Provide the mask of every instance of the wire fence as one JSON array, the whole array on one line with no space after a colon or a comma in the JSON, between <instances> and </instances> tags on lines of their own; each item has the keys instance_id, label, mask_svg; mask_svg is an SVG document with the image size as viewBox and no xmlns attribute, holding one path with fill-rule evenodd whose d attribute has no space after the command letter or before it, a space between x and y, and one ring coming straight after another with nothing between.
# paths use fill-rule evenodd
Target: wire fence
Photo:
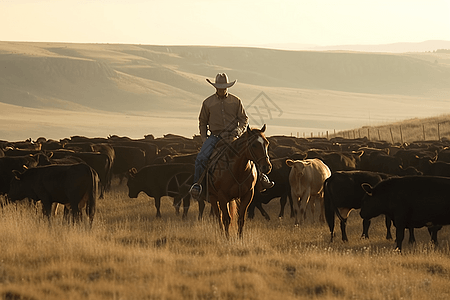
<instances>
[{"instance_id":1,"label":"wire fence","mask_svg":"<svg viewBox=\"0 0 450 300\"><path fill-rule=\"evenodd\" d=\"M445 121L414 123L403 123L400 125L372 126L367 126L357 129L341 131L330 131L312 132L308 133L304 132L297 132L295 137L311 138L318 137L330 139L336 137L340 137L349 139L366 138L372 141L386 141L393 144L417 141L434 140L440 141L444 139L450 140L450 120ZM291 137L296 134L291 133Z\"/></svg>"}]
</instances>

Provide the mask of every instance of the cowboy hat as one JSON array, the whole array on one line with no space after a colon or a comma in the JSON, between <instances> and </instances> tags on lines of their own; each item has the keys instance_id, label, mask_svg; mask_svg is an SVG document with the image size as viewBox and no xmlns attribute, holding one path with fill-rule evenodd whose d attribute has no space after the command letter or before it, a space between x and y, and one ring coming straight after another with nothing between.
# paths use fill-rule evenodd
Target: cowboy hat
<instances>
[{"instance_id":1,"label":"cowboy hat","mask_svg":"<svg viewBox=\"0 0 450 300\"><path fill-rule=\"evenodd\" d=\"M212 82L208 79L205 80L216 88L219 89L225 89L229 88L235 84L237 80L235 80L232 82L228 82L228 77L226 73L218 73L215 79L215 83Z\"/></svg>"}]
</instances>

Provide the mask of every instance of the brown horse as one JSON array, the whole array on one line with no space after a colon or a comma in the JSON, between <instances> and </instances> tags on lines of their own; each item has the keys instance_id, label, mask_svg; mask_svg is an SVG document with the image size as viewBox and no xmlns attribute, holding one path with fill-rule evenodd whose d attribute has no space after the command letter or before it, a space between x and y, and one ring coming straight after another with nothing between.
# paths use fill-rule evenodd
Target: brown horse
<instances>
[{"instance_id":1,"label":"brown horse","mask_svg":"<svg viewBox=\"0 0 450 300\"><path fill-rule=\"evenodd\" d=\"M227 147L217 162L212 173L208 178L208 191L209 201L216 216L218 217L220 226L225 232L226 236L229 237L229 229L231 218L228 208L228 203L235 200L237 205L238 223L238 233L240 238L242 235L246 211L253 198L255 185L258 177L258 171L265 173L269 173L272 168L268 154L268 146L269 142L264 135L266 124L260 129L251 129L248 125L246 132L241 136L235 140L229 143L223 141L219 142L227 144L223 147Z\"/></svg>"}]
</instances>

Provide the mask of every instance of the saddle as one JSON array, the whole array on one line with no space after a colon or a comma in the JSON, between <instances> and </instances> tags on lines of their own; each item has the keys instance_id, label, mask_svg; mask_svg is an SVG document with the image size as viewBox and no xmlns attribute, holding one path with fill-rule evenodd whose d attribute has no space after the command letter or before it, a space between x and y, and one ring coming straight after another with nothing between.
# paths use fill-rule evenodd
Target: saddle
<instances>
[{"instance_id":1,"label":"saddle","mask_svg":"<svg viewBox=\"0 0 450 300\"><path fill-rule=\"evenodd\" d=\"M207 174L212 175L219 160L224 154L225 152L230 146L231 141L226 139L220 139L215 146L213 151L198 181L198 183L202 184Z\"/></svg>"}]
</instances>

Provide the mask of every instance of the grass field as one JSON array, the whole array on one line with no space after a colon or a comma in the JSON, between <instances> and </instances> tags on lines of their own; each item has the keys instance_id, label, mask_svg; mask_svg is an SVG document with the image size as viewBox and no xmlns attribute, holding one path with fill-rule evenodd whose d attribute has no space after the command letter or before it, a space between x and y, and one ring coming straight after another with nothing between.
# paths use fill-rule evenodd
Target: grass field
<instances>
[{"instance_id":1,"label":"grass field","mask_svg":"<svg viewBox=\"0 0 450 300\"><path fill-rule=\"evenodd\" d=\"M100 201L92 230L84 223L73 226L63 223L61 215L56 216L50 223L43 218L39 208L25 203L3 206L0 221L0 296L4 299L389 299L448 299L450 295L450 268L449 229L445 226L439 233L440 244L436 247L430 244L426 228L416 230L417 245L410 246L405 239L403 253L393 252L394 242L385 240L384 217L373 219L369 240L360 239L362 223L358 213L353 211L348 222L349 243L342 243L338 227L335 241L331 244L328 227L324 224L308 220L299 227L294 227L292 218L278 219L279 201L275 199L265 207L273 219L267 223L257 211L255 219L246 221L243 240L234 235L227 241L216 222L207 215L203 221L197 221L198 205L194 202L185 221L176 215L170 198L162 198L162 219L155 219L154 200L141 193L137 199L128 199L126 186L116 186ZM291 214L288 207L285 215Z\"/></svg>"}]
</instances>

